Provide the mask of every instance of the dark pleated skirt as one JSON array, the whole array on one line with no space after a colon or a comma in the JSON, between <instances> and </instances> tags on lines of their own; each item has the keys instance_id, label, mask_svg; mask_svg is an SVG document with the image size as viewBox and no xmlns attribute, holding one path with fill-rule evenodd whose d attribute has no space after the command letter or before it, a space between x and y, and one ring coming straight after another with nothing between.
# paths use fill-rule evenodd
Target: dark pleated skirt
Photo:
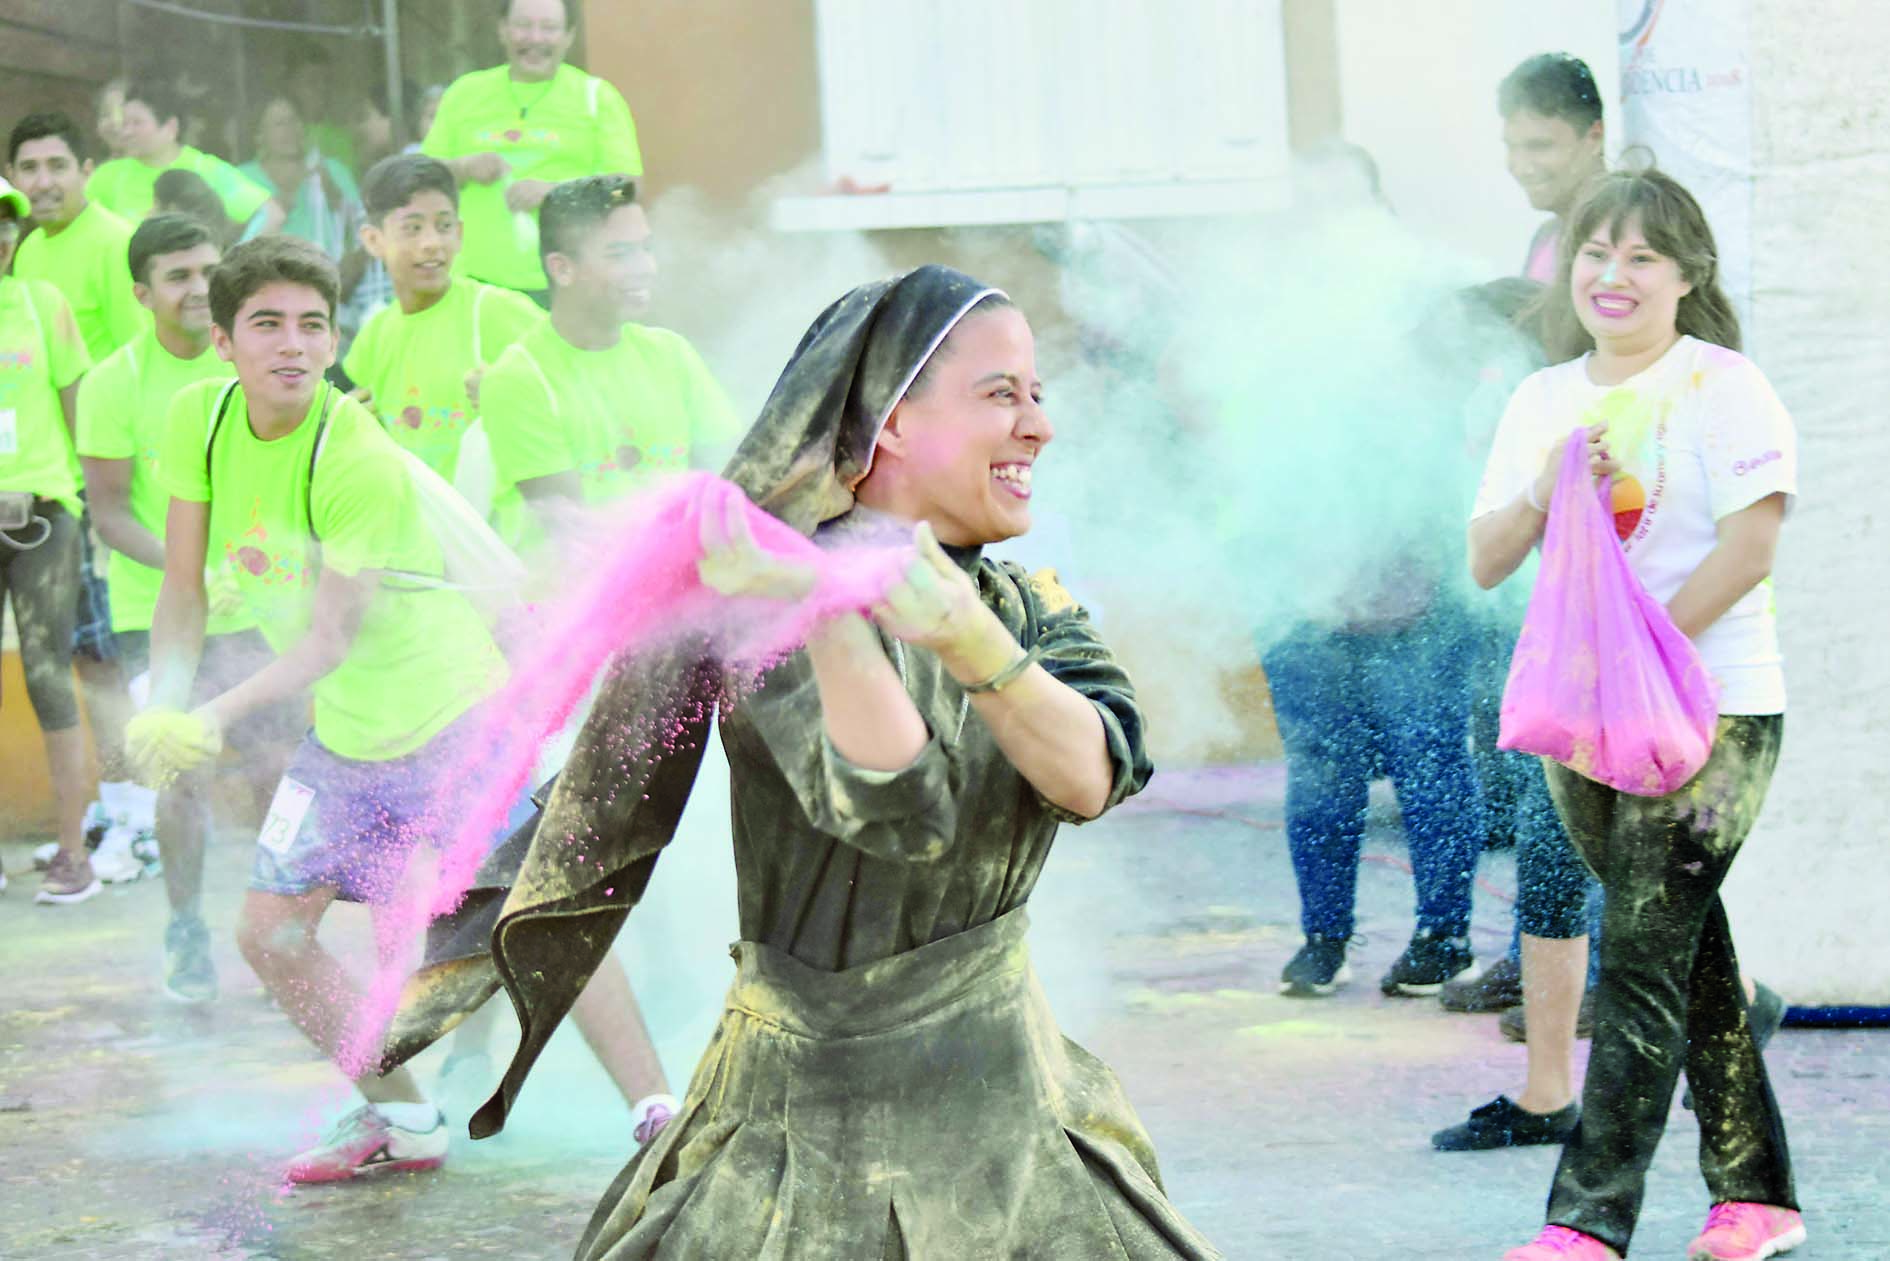
<instances>
[{"instance_id":1,"label":"dark pleated skirt","mask_svg":"<svg viewBox=\"0 0 1890 1261\"><path fill-rule=\"evenodd\" d=\"M1204 1261L1221 1255L1174 1210L1162 1191L1151 1144L1108 1066L1059 1033L1036 980L1024 942L1027 917L1020 909L978 928L895 957L836 973L819 971L769 947L745 941L732 948L739 968L722 1019L692 1081L680 1115L615 1179L578 1246L581 1260L863 1261L1023 1258L1077 1261Z\"/></svg>"}]
</instances>

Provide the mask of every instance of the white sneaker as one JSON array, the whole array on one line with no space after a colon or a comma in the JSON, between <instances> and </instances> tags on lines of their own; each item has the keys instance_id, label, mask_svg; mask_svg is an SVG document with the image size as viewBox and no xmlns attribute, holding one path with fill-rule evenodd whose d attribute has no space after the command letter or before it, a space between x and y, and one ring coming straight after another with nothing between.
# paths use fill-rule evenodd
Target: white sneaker
<instances>
[{"instance_id":1,"label":"white sneaker","mask_svg":"<svg viewBox=\"0 0 1890 1261\"><path fill-rule=\"evenodd\" d=\"M131 883L145 876L145 863L131 851L136 834L127 828L115 825L109 829L92 855L92 864L100 879L106 883L114 884Z\"/></svg>"},{"instance_id":2,"label":"white sneaker","mask_svg":"<svg viewBox=\"0 0 1890 1261\"><path fill-rule=\"evenodd\" d=\"M59 852L59 844L55 841L50 841L37 846L32 852L32 857L35 870L44 871L50 868L54 857Z\"/></svg>"}]
</instances>

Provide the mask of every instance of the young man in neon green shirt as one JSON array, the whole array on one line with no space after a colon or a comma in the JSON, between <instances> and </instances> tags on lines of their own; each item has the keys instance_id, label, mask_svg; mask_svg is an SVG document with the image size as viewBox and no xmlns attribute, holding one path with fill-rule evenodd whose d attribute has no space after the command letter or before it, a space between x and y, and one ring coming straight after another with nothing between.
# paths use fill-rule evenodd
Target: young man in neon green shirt
<instances>
[{"instance_id":1,"label":"young man in neon green shirt","mask_svg":"<svg viewBox=\"0 0 1890 1261\"><path fill-rule=\"evenodd\" d=\"M495 505L502 532L523 543L534 538L539 527L582 521L582 509L627 496L662 473L717 466L741 433L732 407L697 352L675 332L630 322L648 309L656 273L648 218L634 200L634 184L617 176L596 176L559 185L541 208L541 237L552 296L550 318L529 332L494 362L481 383L481 406L499 489Z\"/></svg>"},{"instance_id":2,"label":"young man in neon green shirt","mask_svg":"<svg viewBox=\"0 0 1890 1261\"><path fill-rule=\"evenodd\" d=\"M315 935L334 899L365 902L381 916L421 835L439 836L436 787L478 756L486 700L504 683L508 670L479 613L461 592L425 581L445 576L439 544L427 530L401 453L373 416L322 379L336 352L337 269L316 247L291 238L265 237L234 248L210 275L211 337L237 373L233 385L209 380L184 387L173 399L158 456L159 475L171 497L165 529L165 568L152 626L152 708L135 720L129 737L134 755L154 776L202 764L244 716L310 691L315 724L290 761L261 834L237 936L244 955L282 1009L325 1053L337 1055L359 998L355 985ZM436 1167L447 1149L446 1123L408 1071L354 1077L367 1103L288 1167L291 1181L338 1181L370 1169ZM205 562L213 557L231 565L245 605L278 655L269 665L186 713L206 626Z\"/></svg>"},{"instance_id":3,"label":"young man in neon green shirt","mask_svg":"<svg viewBox=\"0 0 1890 1261\"><path fill-rule=\"evenodd\" d=\"M315 728L292 757L262 831L238 936L245 956L280 1005L317 1046L334 1055L359 993L315 938L320 920L334 898L365 902L379 914L422 832L436 837L443 824L439 791L477 771L487 700L506 680L506 666L473 606L457 591L424 585L424 576L444 576L440 547L425 528L401 452L366 410L319 380L334 356L333 310L340 281L331 262L306 242L272 236L234 248L211 278L212 337L238 373L234 388L209 381L185 387L172 401L158 466L171 498L165 541L165 570L152 630L153 706L135 737L154 770L202 762L242 716L310 689L315 699ZM437 1166L446 1150L445 1122L405 1069L354 1078L367 1103L289 1165L292 1182L342 1180L370 1170ZM210 553L232 561L245 602L280 656L264 669L187 713L182 711L207 617L202 563ZM661 1074L620 967L585 989L576 1014L579 1027L626 1091L662 1086Z\"/></svg>"},{"instance_id":4,"label":"young man in neon green shirt","mask_svg":"<svg viewBox=\"0 0 1890 1261\"><path fill-rule=\"evenodd\" d=\"M345 372L391 435L448 481L454 480L462 438L478 417L477 385L487 365L545 314L520 293L451 274L461 243L457 184L445 163L416 154L387 157L370 169L362 184L367 220L360 231L363 245L386 266L397 299L370 319L357 334L344 361Z\"/></svg>"},{"instance_id":5,"label":"young man in neon green shirt","mask_svg":"<svg viewBox=\"0 0 1890 1261\"><path fill-rule=\"evenodd\" d=\"M173 90L158 81L137 81L127 86L121 113L120 134L128 156L103 162L92 174L86 190L91 198L127 221L141 220L154 208L156 179L170 168L188 170L200 175L217 195L231 221L247 225L270 200L269 191L244 177L228 162L180 143L181 109Z\"/></svg>"},{"instance_id":6,"label":"young man in neon green shirt","mask_svg":"<svg viewBox=\"0 0 1890 1261\"><path fill-rule=\"evenodd\" d=\"M507 64L465 74L448 88L422 144L424 153L447 161L462 186L461 209L465 222L464 272L481 280L541 296L547 287L537 236L536 212L554 184L597 174L642 175L642 164L631 113L619 90L607 82L564 63L575 35L564 0L510 0L497 27Z\"/></svg>"},{"instance_id":7,"label":"young man in neon green shirt","mask_svg":"<svg viewBox=\"0 0 1890 1261\"><path fill-rule=\"evenodd\" d=\"M108 210L89 201L84 190L94 168L87 155L87 137L68 116L58 113L35 113L16 123L9 140L8 174L15 186L30 199L37 230L20 243L14 262L14 275L52 283L66 298L95 363L148 328L147 316L124 282L123 262L132 227Z\"/></svg>"},{"instance_id":8,"label":"young man in neon green shirt","mask_svg":"<svg viewBox=\"0 0 1890 1261\"><path fill-rule=\"evenodd\" d=\"M29 206L26 198L0 179L0 523L0 600L12 606L28 696L39 724L55 796L58 847L34 900L52 904L78 903L95 895L101 886L85 848L82 822L89 786L86 743L71 674L74 630L80 591L80 484L71 435L78 380L91 365L83 339L63 296L49 283L6 275Z\"/></svg>"},{"instance_id":9,"label":"young man in neon green shirt","mask_svg":"<svg viewBox=\"0 0 1890 1261\"><path fill-rule=\"evenodd\" d=\"M88 139L65 114L33 114L15 126L9 140L9 172L32 202L37 229L21 242L13 267L16 276L50 283L65 296L95 364L150 328L149 317L133 296L124 269L131 226L85 196L92 165L86 158ZM89 506L80 523L82 593L73 660L102 769L97 798L107 826L92 863L104 880L121 881L142 877L146 865L133 850L134 839L150 836L155 827L153 794L131 781L122 761L123 728L131 708L125 685L127 675L113 648L108 584L99 578L94 559L96 548Z\"/></svg>"},{"instance_id":10,"label":"young man in neon green shirt","mask_svg":"<svg viewBox=\"0 0 1890 1261\"><path fill-rule=\"evenodd\" d=\"M151 317L151 328L97 364L82 380L78 395L77 446L83 464L94 526L112 550L108 572L111 620L121 664L134 696L142 692L149 660L150 629L162 578L164 525L170 497L157 477L156 463L172 398L184 386L203 380L227 381L234 373L212 348L207 276L221 256L208 227L190 216L158 215L143 221L129 241L127 287ZM218 992L208 933L199 909L204 846L211 828L208 776L195 774L156 794L155 828L172 915L165 935L164 990L177 1002L206 1003ZM205 579L213 600L196 681L203 700L258 671L273 656L235 594L234 576L219 563ZM306 722L306 704L293 699L259 712L231 735L231 743L244 748L250 772L274 780Z\"/></svg>"}]
</instances>

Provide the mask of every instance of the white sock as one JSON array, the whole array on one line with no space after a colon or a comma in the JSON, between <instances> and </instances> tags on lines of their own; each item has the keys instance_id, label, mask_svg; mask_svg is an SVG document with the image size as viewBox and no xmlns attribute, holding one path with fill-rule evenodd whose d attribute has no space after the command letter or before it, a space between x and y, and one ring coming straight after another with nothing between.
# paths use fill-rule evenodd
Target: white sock
<instances>
[{"instance_id":1,"label":"white sock","mask_svg":"<svg viewBox=\"0 0 1890 1261\"><path fill-rule=\"evenodd\" d=\"M660 1108L673 1116L680 1110L680 1104L674 1096L666 1093L660 1093L643 1098L632 1105L631 1110L634 1128L643 1124L649 1117L652 1112Z\"/></svg>"},{"instance_id":2,"label":"white sock","mask_svg":"<svg viewBox=\"0 0 1890 1261\"><path fill-rule=\"evenodd\" d=\"M400 1128L416 1132L431 1131L439 1122L439 1111L433 1102L421 1101L417 1102L397 1102L377 1103L372 1106L390 1123Z\"/></svg>"}]
</instances>

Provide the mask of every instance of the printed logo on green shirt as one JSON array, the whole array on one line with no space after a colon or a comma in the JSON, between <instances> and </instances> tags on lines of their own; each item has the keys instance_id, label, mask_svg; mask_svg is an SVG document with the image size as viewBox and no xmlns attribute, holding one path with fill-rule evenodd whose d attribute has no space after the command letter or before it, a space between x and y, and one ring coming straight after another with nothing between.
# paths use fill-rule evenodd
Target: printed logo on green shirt
<instances>
[{"instance_id":1,"label":"printed logo on green shirt","mask_svg":"<svg viewBox=\"0 0 1890 1261\"><path fill-rule=\"evenodd\" d=\"M543 127L522 128L518 127L499 128L489 127L480 129L475 133L475 144L482 146L495 147L501 144L512 145L527 145L543 148L555 148L561 145L561 135L557 130Z\"/></svg>"},{"instance_id":2,"label":"printed logo on green shirt","mask_svg":"<svg viewBox=\"0 0 1890 1261\"><path fill-rule=\"evenodd\" d=\"M463 408L423 404L420 387L410 384L405 391L404 406L389 420L414 432L423 428L454 431L464 429L469 423L468 414Z\"/></svg>"},{"instance_id":3,"label":"printed logo on green shirt","mask_svg":"<svg viewBox=\"0 0 1890 1261\"><path fill-rule=\"evenodd\" d=\"M269 587L307 587L313 584L317 572L306 553L295 556L269 550L270 534L262 516L262 498L257 494L252 500L249 512L249 525L236 539L224 541L226 557L243 573ZM302 535L298 532L295 539L300 542Z\"/></svg>"}]
</instances>

